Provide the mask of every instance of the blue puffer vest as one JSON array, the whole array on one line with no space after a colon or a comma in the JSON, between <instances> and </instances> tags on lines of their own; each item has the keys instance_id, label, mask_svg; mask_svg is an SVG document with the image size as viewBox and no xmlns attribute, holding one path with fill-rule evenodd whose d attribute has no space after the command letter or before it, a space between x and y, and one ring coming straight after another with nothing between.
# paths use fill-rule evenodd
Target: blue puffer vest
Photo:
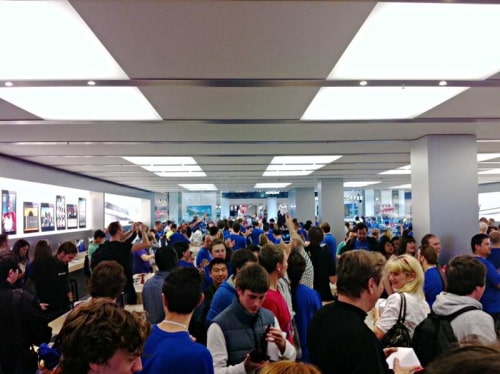
<instances>
[{"instance_id":1,"label":"blue puffer vest","mask_svg":"<svg viewBox=\"0 0 500 374\"><path fill-rule=\"evenodd\" d=\"M243 361L247 353L255 349L260 349L265 351L265 347L261 347L261 341L264 333L267 326L274 326L274 314L268 309L262 308L255 314L250 313L243 308L236 296L231 304L211 322L216 323L220 326L225 338L228 355L228 366L236 365Z\"/></svg>"}]
</instances>

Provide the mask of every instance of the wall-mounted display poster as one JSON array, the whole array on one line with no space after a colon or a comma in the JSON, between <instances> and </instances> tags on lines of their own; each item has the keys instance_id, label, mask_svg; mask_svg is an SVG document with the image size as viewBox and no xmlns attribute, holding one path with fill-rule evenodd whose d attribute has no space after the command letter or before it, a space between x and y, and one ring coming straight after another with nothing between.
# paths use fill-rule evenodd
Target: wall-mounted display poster
<instances>
[{"instance_id":1,"label":"wall-mounted display poster","mask_svg":"<svg viewBox=\"0 0 500 374\"><path fill-rule=\"evenodd\" d=\"M2 190L2 232L6 234L16 234L17 230L16 217L16 191Z\"/></svg>"},{"instance_id":2,"label":"wall-mounted display poster","mask_svg":"<svg viewBox=\"0 0 500 374\"><path fill-rule=\"evenodd\" d=\"M48 203L41 203L40 216L40 221L41 231L43 232L50 231L54 231L55 229L54 206L54 204Z\"/></svg>"},{"instance_id":3,"label":"wall-mounted display poster","mask_svg":"<svg viewBox=\"0 0 500 374\"><path fill-rule=\"evenodd\" d=\"M75 204L67 204L67 228L70 229L78 228L78 214L77 205Z\"/></svg>"},{"instance_id":4,"label":"wall-mounted display poster","mask_svg":"<svg viewBox=\"0 0 500 374\"><path fill-rule=\"evenodd\" d=\"M66 212L65 197L63 196L57 195L56 198L56 224L57 230L65 230L66 228Z\"/></svg>"},{"instance_id":5,"label":"wall-mounted display poster","mask_svg":"<svg viewBox=\"0 0 500 374\"><path fill-rule=\"evenodd\" d=\"M209 217L212 216L212 206L210 205L188 205L186 208L188 220L192 220L196 215L198 218L202 218L205 214Z\"/></svg>"},{"instance_id":6,"label":"wall-mounted display poster","mask_svg":"<svg viewBox=\"0 0 500 374\"><path fill-rule=\"evenodd\" d=\"M24 232L25 233L33 233L39 231L39 207L38 203L28 202L24 202L23 205Z\"/></svg>"},{"instance_id":7,"label":"wall-mounted display poster","mask_svg":"<svg viewBox=\"0 0 500 374\"><path fill-rule=\"evenodd\" d=\"M79 198L78 201L78 219L79 225L78 223L79 228L85 228L86 226L86 199L84 198Z\"/></svg>"}]
</instances>

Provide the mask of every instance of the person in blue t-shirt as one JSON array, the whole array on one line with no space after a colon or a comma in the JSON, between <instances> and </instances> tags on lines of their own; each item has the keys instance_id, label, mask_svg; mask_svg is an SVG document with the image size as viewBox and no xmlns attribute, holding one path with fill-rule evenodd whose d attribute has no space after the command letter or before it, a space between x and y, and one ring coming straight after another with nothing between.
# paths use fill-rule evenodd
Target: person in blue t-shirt
<instances>
[{"instance_id":1,"label":"person in blue t-shirt","mask_svg":"<svg viewBox=\"0 0 500 374\"><path fill-rule=\"evenodd\" d=\"M500 231L493 231L490 233L491 253L487 259L492 263L497 270L500 268Z\"/></svg>"},{"instance_id":2,"label":"person in blue t-shirt","mask_svg":"<svg viewBox=\"0 0 500 374\"><path fill-rule=\"evenodd\" d=\"M253 224L253 229L252 229L250 237L254 245L259 245L259 238L261 234L264 234L264 232L261 228L260 230L260 224L258 221L254 221Z\"/></svg>"},{"instance_id":3,"label":"person in blue t-shirt","mask_svg":"<svg viewBox=\"0 0 500 374\"><path fill-rule=\"evenodd\" d=\"M178 255L178 266L181 267L195 267L192 261L191 260L192 253L190 250L189 244L184 242L176 242L172 247L174 248Z\"/></svg>"},{"instance_id":4,"label":"person in blue t-shirt","mask_svg":"<svg viewBox=\"0 0 500 374\"><path fill-rule=\"evenodd\" d=\"M434 302L438 294L446 289L445 284L444 277L438 263L438 254L436 250L429 245L426 245L421 248L419 252L418 259L424 271L424 292L425 298L431 309Z\"/></svg>"},{"instance_id":5,"label":"person in blue t-shirt","mask_svg":"<svg viewBox=\"0 0 500 374\"><path fill-rule=\"evenodd\" d=\"M331 234L331 230L330 226L328 222L323 222L320 226L324 233L324 238L322 244L326 244L328 248L330 253L334 259L335 260L336 259L337 245L337 241L335 237Z\"/></svg>"},{"instance_id":6,"label":"person in blue t-shirt","mask_svg":"<svg viewBox=\"0 0 500 374\"><path fill-rule=\"evenodd\" d=\"M234 252L235 251L239 249L246 248L247 244L246 237L241 235L240 232L241 227L239 223L235 222L236 223L233 223L232 229L233 233L229 235L228 239L232 242L234 240L234 244L232 248Z\"/></svg>"},{"instance_id":7,"label":"person in blue t-shirt","mask_svg":"<svg viewBox=\"0 0 500 374\"><path fill-rule=\"evenodd\" d=\"M212 260L211 250L211 246L213 239L212 235L206 234L203 239L203 245L197 253L195 263L196 263L196 267L201 268L202 264L206 264ZM205 262L203 261L206 260Z\"/></svg>"},{"instance_id":8,"label":"person in blue t-shirt","mask_svg":"<svg viewBox=\"0 0 500 374\"><path fill-rule=\"evenodd\" d=\"M483 309L493 317L495 321L495 327L498 332L500 329L500 274L491 262L486 259L491 253L490 240L488 235L484 234L475 234L471 240L471 248L475 257L486 266L486 286L485 291L479 302L483 305Z\"/></svg>"},{"instance_id":9,"label":"person in blue t-shirt","mask_svg":"<svg viewBox=\"0 0 500 374\"><path fill-rule=\"evenodd\" d=\"M173 270L166 278L162 289L165 313L165 319L159 323L153 326L151 334L146 341L142 358L143 362L143 369L140 373L145 374L170 373L214 374L213 358L207 348L191 339L188 328L194 310L203 300L199 274L196 268L179 268Z\"/></svg>"}]
</instances>

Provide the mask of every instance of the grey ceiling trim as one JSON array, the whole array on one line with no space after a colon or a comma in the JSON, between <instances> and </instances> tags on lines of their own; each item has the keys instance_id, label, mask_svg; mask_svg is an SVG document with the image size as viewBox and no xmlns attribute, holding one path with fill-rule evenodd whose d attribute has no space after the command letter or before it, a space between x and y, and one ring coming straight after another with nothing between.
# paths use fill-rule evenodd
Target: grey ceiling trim
<instances>
[{"instance_id":1,"label":"grey ceiling trim","mask_svg":"<svg viewBox=\"0 0 500 374\"><path fill-rule=\"evenodd\" d=\"M187 78L148 78L137 77L127 80L91 80L95 83L92 87L152 87L150 86L180 87L288 87L359 87L360 80L327 80L323 77L315 79L290 78L286 79L255 79L247 78L243 79L239 78L229 79L208 79L199 77ZM56 87L81 86L88 87L89 80L4 80L0 80L0 85L5 85L6 82L11 82L14 87ZM365 87L438 87L441 80L408 80L404 79L388 80L371 80L367 79L368 85ZM487 79L483 80L446 80L447 86L458 87L500 87L500 79Z\"/></svg>"}]
</instances>

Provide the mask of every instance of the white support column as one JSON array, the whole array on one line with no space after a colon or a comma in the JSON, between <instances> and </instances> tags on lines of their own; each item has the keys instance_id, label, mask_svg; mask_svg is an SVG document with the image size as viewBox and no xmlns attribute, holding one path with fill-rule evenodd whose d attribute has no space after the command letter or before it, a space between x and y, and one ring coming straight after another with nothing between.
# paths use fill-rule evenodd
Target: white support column
<instances>
[{"instance_id":1,"label":"white support column","mask_svg":"<svg viewBox=\"0 0 500 374\"><path fill-rule=\"evenodd\" d=\"M315 214L314 207L315 209L315 203L314 188L296 188L295 191L296 219L297 218L299 222L304 222L307 220L314 220Z\"/></svg>"},{"instance_id":2,"label":"white support column","mask_svg":"<svg viewBox=\"0 0 500 374\"><path fill-rule=\"evenodd\" d=\"M268 197L267 200L267 207L268 219L274 218L277 223L277 198L275 197Z\"/></svg>"},{"instance_id":3,"label":"white support column","mask_svg":"<svg viewBox=\"0 0 500 374\"><path fill-rule=\"evenodd\" d=\"M413 231L418 242L424 234L431 232L441 237L442 247L440 262L446 262L455 255L471 253L470 244L471 237L478 232L478 185L477 162L477 147L475 135L429 135L412 142L411 147Z\"/></svg>"},{"instance_id":4,"label":"white support column","mask_svg":"<svg viewBox=\"0 0 500 374\"><path fill-rule=\"evenodd\" d=\"M332 234L334 235L338 242L342 241L344 237L344 196L343 179L336 178L334 179L320 179L317 186L319 210L319 222L328 222L330 225Z\"/></svg>"}]
</instances>

